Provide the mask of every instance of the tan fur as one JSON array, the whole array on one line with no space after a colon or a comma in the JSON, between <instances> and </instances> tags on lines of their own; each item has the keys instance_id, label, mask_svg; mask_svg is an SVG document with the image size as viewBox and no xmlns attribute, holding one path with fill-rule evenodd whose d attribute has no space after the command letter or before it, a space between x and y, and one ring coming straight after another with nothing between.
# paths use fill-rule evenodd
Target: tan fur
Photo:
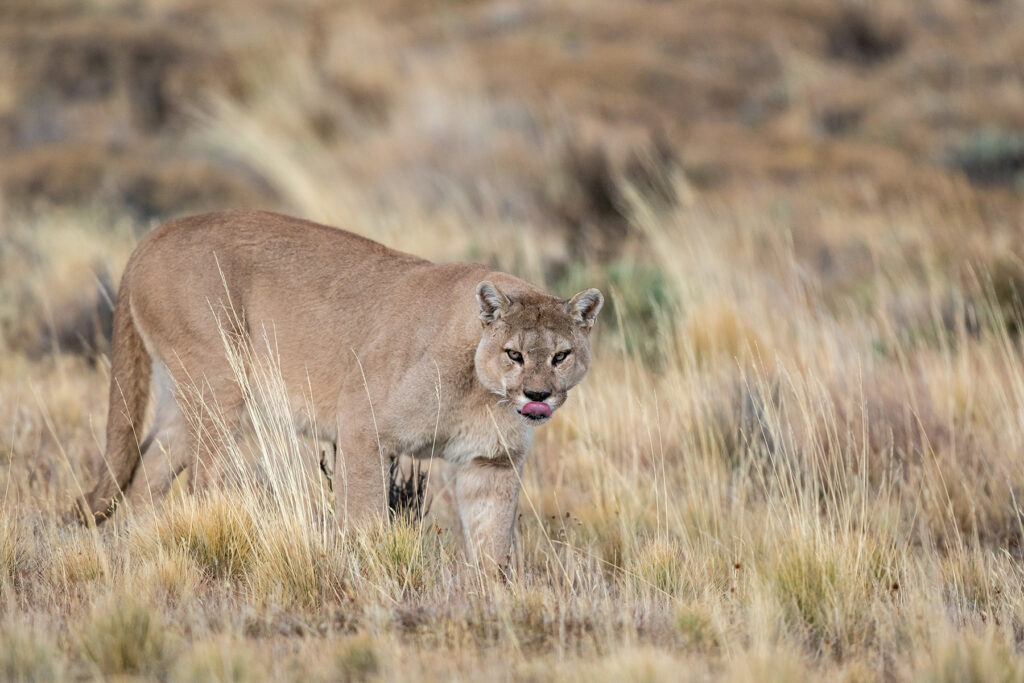
<instances>
[{"instance_id":1,"label":"tan fur","mask_svg":"<svg viewBox=\"0 0 1024 683\"><path fill-rule=\"evenodd\" d=\"M108 516L123 491L130 500L163 493L179 471L189 466L191 485L201 487L215 455L204 405L213 405L230 417L242 406L242 395L227 362L220 328L237 318L233 334L247 334L268 353L263 330L269 330L285 383L299 412L307 411L310 394L318 437L338 443L336 478L338 520L344 525L373 523L383 517L387 505L383 471L391 454L435 452L454 466L455 493L469 554L502 562L510 550L521 469L537 422L519 413L531 391L556 410L586 373L590 362L589 333L604 300L598 290L587 290L566 302L511 276L474 264L437 265L338 229L266 212L224 212L181 219L162 226L142 240L125 269L116 310L106 457L97 485L87 497L88 510L98 522ZM175 390L164 389L150 436L137 445L151 375L167 378ZM564 350L570 353L556 365L551 360Z\"/></svg>"}]
</instances>

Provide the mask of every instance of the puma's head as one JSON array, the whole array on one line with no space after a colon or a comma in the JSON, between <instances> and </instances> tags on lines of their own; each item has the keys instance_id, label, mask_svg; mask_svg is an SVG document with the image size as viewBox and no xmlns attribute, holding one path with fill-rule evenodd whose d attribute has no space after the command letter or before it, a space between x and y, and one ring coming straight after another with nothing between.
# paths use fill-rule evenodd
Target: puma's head
<instances>
[{"instance_id":1,"label":"puma's head","mask_svg":"<svg viewBox=\"0 0 1024 683\"><path fill-rule=\"evenodd\" d=\"M534 425L545 422L566 400L568 390L578 384L586 374L590 363L589 333L603 305L603 296L598 289L587 289L568 301L539 293L509 297L488 281L478 284L476 292L483 332L475 356L476 375L485 387L506 399L510 407Z\"/></svg>"}]
</instances>

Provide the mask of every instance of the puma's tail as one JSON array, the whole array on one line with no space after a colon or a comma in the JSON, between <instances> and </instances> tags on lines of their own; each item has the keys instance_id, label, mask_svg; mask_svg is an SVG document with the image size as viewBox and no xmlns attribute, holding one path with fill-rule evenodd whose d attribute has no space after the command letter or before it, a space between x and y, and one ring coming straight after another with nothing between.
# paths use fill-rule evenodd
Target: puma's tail
<instances>
[{"instance_id":1,"label":"puma's tail","mask_svg":"<svg viewBox=\"0 0 1024 683\"><path fill-rule=\"evenodd\" d=\"M125 271L116 300L113 324L111 374L105 456L100 464L97 484L87 496L85 513L98 523L104 521L112 514L141 461L140 443L152 372L152 362L134 321L130 305L129 272Z\"/></svg>"}]
</instances>

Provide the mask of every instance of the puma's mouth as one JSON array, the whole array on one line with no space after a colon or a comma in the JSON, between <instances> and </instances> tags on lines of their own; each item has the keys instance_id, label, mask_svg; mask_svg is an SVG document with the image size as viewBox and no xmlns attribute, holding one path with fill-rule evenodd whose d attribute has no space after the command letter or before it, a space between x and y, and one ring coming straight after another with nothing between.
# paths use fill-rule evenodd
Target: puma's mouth
<instances>
[{"instance_id":1,"label":"puma's mouth","mask_svg":"<svg viewBox=\"0 0 1024 683\"><path fill-rule=\"evenodd\" d=\"M533 421L542 421L550 418L552 411L551 406L545 402L532 401L523 405L518 411L523 416Z\"/></svg>"}]
</instances>

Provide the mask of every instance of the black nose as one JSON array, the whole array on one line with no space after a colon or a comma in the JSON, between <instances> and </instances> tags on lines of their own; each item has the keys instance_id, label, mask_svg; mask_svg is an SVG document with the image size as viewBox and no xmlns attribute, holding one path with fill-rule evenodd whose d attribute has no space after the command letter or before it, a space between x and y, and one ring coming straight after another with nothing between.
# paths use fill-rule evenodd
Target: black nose
<instances>
[{"instance_id":1,"label":"black nose","mask_svg":"<svg viewBox=\"0 0 1024 683\"><path fill-rule=\"evenodd\" d=\"M550 396L552 392L544 391L532 391L524 390L524 394L529 400L539 402L544 400Z\"/></svg>"}]
</instances>

